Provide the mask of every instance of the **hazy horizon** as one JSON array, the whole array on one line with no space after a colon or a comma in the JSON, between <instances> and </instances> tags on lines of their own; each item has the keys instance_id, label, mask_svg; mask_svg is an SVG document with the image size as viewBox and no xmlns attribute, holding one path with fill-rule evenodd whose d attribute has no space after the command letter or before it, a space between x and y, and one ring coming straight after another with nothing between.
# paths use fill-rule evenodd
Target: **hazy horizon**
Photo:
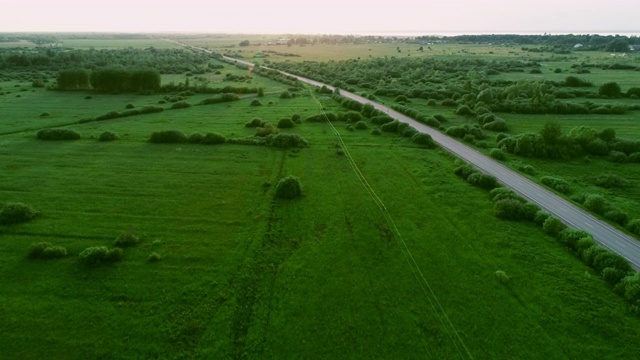
<instances>
[{"instance_id":1,"label":"hazy horizon","mask_svg":"<svg viewBox=\"0 0 640 360\"><path fill-rule=\"evenodd\" d=\"M637 18L640 13L640 1L614 0L604 4L596 0L574 1L565 0L549 1L507 1L489 0L481 2L469 0L453 0L448 2L399 0L391 2L357 0L349 1L325 0L321 2L305 3L288 0L275 0L268 2L249 0L234 4L197 0L184 0L178 3L164 0L98 0L91 2L75 0L62 0L54 2L43 0L23 0L8 7L0 15L0 32L93 33L214 33L237 34L351 34L355 35L424 34L489 34L542 33L635 34L640 32Z\"/></svg>"}]
</instances>

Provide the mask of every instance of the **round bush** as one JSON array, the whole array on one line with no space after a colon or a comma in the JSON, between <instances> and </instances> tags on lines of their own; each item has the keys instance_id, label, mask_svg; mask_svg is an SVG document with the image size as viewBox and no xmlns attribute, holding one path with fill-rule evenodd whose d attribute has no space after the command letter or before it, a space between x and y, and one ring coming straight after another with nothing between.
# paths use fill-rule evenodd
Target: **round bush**
<instances>
[{"instance_id":1,"label":"round bush","mask_svg":"<svg viewBox=\"0 0 640 360\"><path fill-rule=\"evenodd\" d=\"M153 132L149 140L152 143L186 143L188 139L186 135L182 131L176 130L167 130L161 131Z\"/></svg>"},{"instance_id":2,"label":"round bush","mask_svg":"<svg viewBox=\"0 0 640 360\"><path fill-rule=\"evenodd\" d=\"M548 234L552 236L557 237L561 231L565 229L566 225L556 218L551 216L550 216L544 221L543 226L543 230Z\"/></svg>"},{"instance_id":3,"label":"round bush","mask_svg":"<svg viewBox=\"0 0 640 360\"><path fill-rule=\"evenodd\" d=\"M128 109L134 109L135 107L135 105L130 103L126 105L125 108Z\"/></svg>"},{"instance_id":4,"label":"round bush","mask_svg":"<svg viewBox=\"0 0 640 360\"><path fill-rule=\"evenodd\" d=\"M292 98L292 94L288 91L285 91L280 94L280 98L284 99L288 99Z\"/></svg>"},{"instance_id":5,"label":"round bush","mask_svg":"<svg viewBox=\"0 0 640 360\"><path fill-rule=\"evenodd\" d=\"M227 140L225 136L216 133L212 133L210 132L206 134L205 135L202 140L201 143L207 145L212 145L225 143Z\"/></svg>"},{"instance_id":6,"label":"round bush","mask_svg":"<svg viewBox=\"0 0 640 360\"><path fill-rule=\"evenodd\" d=\"M157 262L161 260L162 258L163 257L159 254L155 252L153 252L149 255L148 260L150 262Z\"/></svg>"},{"instance_id":7,"label":"round bush","mask_svg":"<svg viewBox=\"0 0 640 360\"><path fill-rule=\"evenodd\" d=\"M202 134L198 133L193 133L195 134L190 135L187 140L188 143L197 144L202 143L204 137Z\"/></svg>"},{"instance_id":8,"label":"round bush","mask_svg":"<svg viewBox=\"0 0 640 360\"><path fill-rule=\"evenodd\" d=\"M505 272L501 270L497 270L494 274L494 275L498 281L502 284L506 284L510 281L510 277Z\"/></svg>"},{"instance_id":9,"label":"round bush","mask_svg":"<svg viewBox=\"0 0 640 360\"><path fill-rule=\"evenodd\" d=\"M286 118L279 120L277 127L281 129L292 128L295 126L293 120Z\"/></svg>"},{"instance_id":10,"label":"round bush","mask_svg":"<svg viewBox=\"0 0 640 360\"><path fill-rule=\"evenodd\" d=\"M300 179L294 176L287 176L279 181L276 187L275 195L279 198L284 199L292 199L297 197L302 194L302 190L301 186Z\"/></svg>"},{"instance_id":11,"label":"round bush","mask_svg":"<svg viewBox=\"0 0 640 360\"><path fill-rule=\"evenodd\" d=\"M184 101L180 101L175 103L171 106L171 109L181 109L188 108L192 106L190 103Z\"/></svg>"},{"instance_id":12,"label":"round bush","mask_svg":"<svg viewBox=\"0 0 640 360\"><path fill-rule=\"evenodd\" d=\"M502 161L506 160L506 156L502 150L497 148L493 148L490 152L490 156L495 159L498 160Z\"/></svg>"},{"instance_id":13,"label":"round bush","mask_svg":"<svg viewBox=\"0 0 640 360\"><path fill-rule=\"evenodd\" d=\"M40 117L49 117L50 115L50 113L48 112L44 112L40 114Z\"/></svg>"},{"instance_id":14,"label":"round bush","mask_svg":"<svg viewBox=\"0 0 640 360\"><path fill-rule=\"evenodd\" d=\"M374 135L381 135L382 133L382 132L378 127L374 127L371 131L371 134Z\"/></svg>"},{"instance_id":15,"label":"round bush","mask_svg":"<svg viewBox=\"0 0 640 360\"><path fill-rule=\"evenodd\" d=\"M111 141L118 140L119 138L119 136L115 133L110 131L106 131L102 133L101 133L98 139L100 141Z\"/></svg>"},{"instance_id":16,"label":"round bush","mask_svg":"<svg viewBox=\"0 0 640 360\"><path fill-rule=\"evenodd\" d=\"M301 124L302 120L302 116L301 115L296 113L292 115L291 120L296 124Z\"/></svg>"},{"instance_id":17,"label":"round bush","mask_svg":"<svg viewBox=\"0 0 640 360\"><path fill-rule=\"evenodd\" d=\"M10 203L5 206L0 212L0 224L4 225L8 225L26 222L31 221L39 215L39 212L27 205L22 203Z\"/></svg>"},{"instance_id":18,"label":"round bush","mask_svg":"<svg viewBox=\"0 0 640 360\"><path fill-rule=\"evenodd\" d=\"M436 144L435 142L429 134L423 133L416 133L411 137L411 141L416 144L430 148L435 148Z\"/></svg>"},{"instance_id":19,"label":"round bush","mask_svg":"<svg viewBox=\"0 0 640 360\"><path fill-rule=\"evenodd\" d=\"M252 106L262 106L262 104L258 99L254 99L250 104Z\"/></svg>"},{"instance_id":20,"label":"round bush","mask_svg":"<svg viewBox=\"0 0 640 360\"><path fill-rule=\"evenodd\" d=\"M99 246L97 247L89 247L82 251L79 255L79 259L82 264L89 266L93 266L98 265L105 262L113 262L120 261L123 257L123 250L119 248L108 249L106 246Z\"/></svg>"},{"instance_id":21,"label":"round bush","mask_svg":"<svg viewBox=\"0 0 640 360\"><path fill-rule=\"evenodd\" d=\"M262 126L264 123L262 119L260 118L253 118L251 121L245 124L245 127L253 128Z\"/></svg>"},{"instance_id":22,"label":"round bush","mask_svg":"<svg viewBox=\"0 0 640 360\"><path fill-rule=\"evenodd\" d=\"M271 135L267 136L266 145L281 148L301 148L307 146L308 144L307 140L297 134L293 133L279 133L281 134Z\"/></svg>"},{"instance_id":23,"label":"round bush","mask_svg":"<svg viewBox=\"0 0 640 360\"><path fill-rule=\"evenodd\" d=\"M365 121L357 121L355 125L355 129L363 130L368 128L368 127Z\"/></svg>"}]
</instances>

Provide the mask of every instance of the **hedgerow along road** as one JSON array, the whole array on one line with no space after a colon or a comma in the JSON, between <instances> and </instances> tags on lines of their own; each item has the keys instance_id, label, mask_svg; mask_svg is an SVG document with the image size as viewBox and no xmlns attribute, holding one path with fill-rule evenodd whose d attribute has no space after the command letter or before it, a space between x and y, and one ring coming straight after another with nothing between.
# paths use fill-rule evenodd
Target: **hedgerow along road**
<instances>
[{"instance_id":1,"label":"hedgerow along road","mask_svg":"<svg viewBox=\"0 0 640 360\"><path fill-rule=\"evenodd\" d=\"M536 204L545 211L561 220L570 227L590 233L595 241L604 247L624 257L636 271L640 270L640 242L636 239L617 229L556 194L467 145L394 110L388 107L347 91L340 90L340 95L363 104L369 104L397 120L408 124L420 132L429 134L441 147L465 161L473 165L481 171L494 177L501 183L532 203ZM325 86L329 89L336 90L332 86L296 75L280 71L284 75L296 78L305 83L319 87ZM253 63L229 57L223 56L224 60L240 63L247 66L256 66ZM211 53L209 50L180 43L173 42L186 47Z\"/></svg>"}]
</instances>

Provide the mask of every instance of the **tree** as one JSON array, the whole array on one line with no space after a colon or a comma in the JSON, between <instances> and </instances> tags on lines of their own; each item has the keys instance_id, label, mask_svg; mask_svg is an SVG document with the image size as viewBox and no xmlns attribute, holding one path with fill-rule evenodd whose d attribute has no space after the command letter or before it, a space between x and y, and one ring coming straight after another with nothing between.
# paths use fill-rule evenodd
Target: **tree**
<instances>
[{"instance_id":1,"label":"tree","mask_svg":"<svg viewBox=\"0 0 640 360\"><path fill-rule=\"evenodd\" d=\"M605 48L605 51L614 52L629 52L630 50L629 44L627 40L622 38L617 38L608 43Z\"/></svg>"},{"instance_id":2,"label":"tree","mask_svg":"<svg viewBox=\"0 0 640 360\"><path fill-rule=\"evenodd\" d=\"M90 79L88 71L81 69L67 69L59 72L57 79L58 89L63 90L77 90L88 89L90 86L89 78Z\"/></svg>"},{"instance_id":3,"label":"tree","mask_svg":"<svg viewBox=\"0 0 640 360\"><path fill-rule=\"evenodd\" d=\"M599 91L599 95L603 96L612 97L619 97L623 94L622 93L620 86L615 82L609 82L600 86Z\"/></svg>"},{"instance_id":4,"label":"tree","mask_svg":"<svg viewBox=\"0 0 640 360\"><path fill-rule=\"evenodd\" d=\"M248 46L250 45L250 41L248 40L244 40L240 42L239 45L242 46Z\"/></svg>"}]
</instances>

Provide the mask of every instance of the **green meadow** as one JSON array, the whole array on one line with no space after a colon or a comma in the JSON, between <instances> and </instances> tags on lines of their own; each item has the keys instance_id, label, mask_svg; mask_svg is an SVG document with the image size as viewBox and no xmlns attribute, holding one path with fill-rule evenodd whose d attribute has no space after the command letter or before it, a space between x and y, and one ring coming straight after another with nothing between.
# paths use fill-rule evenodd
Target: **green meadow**
<instances>
[{"instance_id":1,"label":"green meadow","mask_svg":"<svg viewBox=\"0 0 640 360\"><path fill-rule=\"evenodd\" d=\"M214 132L230 139L252 138L257 130L244 125L256 117L274 125L286 117L347 112L329 96L304 88L288 99L280 96L289 86L253 74L249 83L224 81L226 72L243 77L247 71L225 66L221 74L202 74L209 87L248 86L264 88L265 96L243 95L238 101L198 106L207 94L184 94L191 107L172 110L164 95L104 94L31 89L27 82L1 81L0 112L0 206L21 201L41 213L32 222L0 226L0 347L3 358L36 359L271 359L275 358L490 359L634 359L640 351L640 319L605 282L564 247L533 224L497 220L488 193L455 177L456 159L439 149L425 149L396 134L371 135L371 128L350 131L344 122L333 123L345 144L344 148L329 123L303 122L279 131L296 133L308 140L308 147L288 149L228 142L219 145L149 143L152 132L178 129L186 134ZM79 255L90 246L115 247L114 240L122 233L138 236L139 243L124 248L121 261L90 266L82 263ZM58 259L32 259L27 256L31 244L42 241L67 248L68 256ZM292 174L302 182L302 196L289 201L273 197L278 180ZM39 129L61 127L81 133L80 141L47 141L36 139ZM161 106L162 112L98 121L80 120L134 107ZM540 171L560 172L563 165L534 163ZM187 75L163 75L163 83L186 81ZM106 130L120 135L118 141L97 141ZM353 167L361 171L376 195L368 193ZM504 271L510 280L501 282L495 271ZM522 117L522 128L539 126ZM376 204L375 195L385 204L385 212ZM627 134L636 134L629 118ZM451 115L451 123L467 121ZM446 111L438 105L431 113ZM516 132L518 121L509 119Z\"/></svg>"}]
</instances>

